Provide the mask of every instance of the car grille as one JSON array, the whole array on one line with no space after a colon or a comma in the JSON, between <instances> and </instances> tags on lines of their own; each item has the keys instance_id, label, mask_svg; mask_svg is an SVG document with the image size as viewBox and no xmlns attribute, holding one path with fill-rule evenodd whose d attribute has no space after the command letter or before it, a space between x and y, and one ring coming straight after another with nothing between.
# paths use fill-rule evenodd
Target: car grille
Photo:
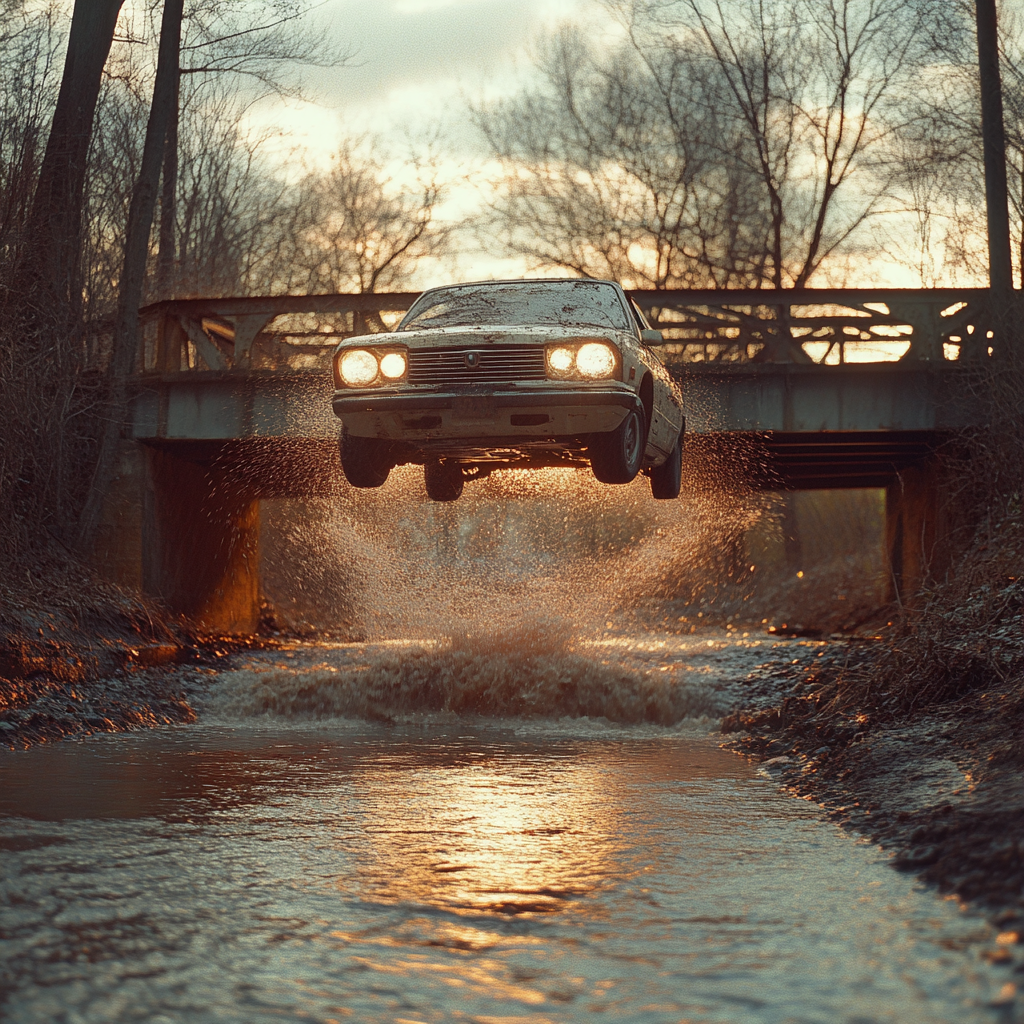
<instances>
[{"instance_id":1,"label":"car grille","mask_svg":"<svg viewBox=\"0 0 1024 1024\"><path fill-rule=\"evenodd\" d=\"M410 384L444 385L449 384L483 385L546 380L544 345L489 345L481 348L462 347L423 349L409 349L408 380ZM477 353L480 362L474 367L467 362L467 353Z\"/></svg>"}]
</instances>

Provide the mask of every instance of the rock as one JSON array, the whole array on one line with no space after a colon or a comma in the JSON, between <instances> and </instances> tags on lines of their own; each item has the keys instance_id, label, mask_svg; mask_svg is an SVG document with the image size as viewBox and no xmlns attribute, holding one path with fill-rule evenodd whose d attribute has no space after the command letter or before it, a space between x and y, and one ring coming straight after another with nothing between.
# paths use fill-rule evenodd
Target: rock
<instances>
[{"instance_id":1,"label":"rock","mask_svg":"<svg viewBox=\"0 0 1024 1024\"><path fill-rule=\"evenodd\" d=\"M935 846L930 845L916 848L911 851L906 851L896 856L893 862L895 867L907 869L919 869L933 864L939 859L939 852Z\"/></svg>"}]
</instances>

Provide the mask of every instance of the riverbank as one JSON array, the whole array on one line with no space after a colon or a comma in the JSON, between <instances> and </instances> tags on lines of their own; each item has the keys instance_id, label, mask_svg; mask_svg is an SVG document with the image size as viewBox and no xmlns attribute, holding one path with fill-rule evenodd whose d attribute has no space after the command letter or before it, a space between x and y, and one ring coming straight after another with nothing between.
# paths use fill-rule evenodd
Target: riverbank
<instances>
[{"instance_id":1,"label":"riverbank","mask_svg":"<svg viewBox=\"0 0 1024 1024\"><path fill-rule=\"evenodd\" d=\"M831 819L866 836L891 854L894 867L913 872L945 892L988 910L1001 929L999 943L985 955L993 961L1024 965L1024 861L1024 767L1021 760L1021 721L1016 707L1019 684L1011 680L906 714L885 717L839 711L835 699L836 680L878 664L886 656L885 641L850 641L845 652L834 649L826 662L797 668L789 679L772 672L751 680L742 707L724 718L721 730L730 736L725 745L755 760L790 793L819 802Z\"/></svg>"},{"instance_id":2,"label":"riverbank","mask_svg":"<svg viewBox=\"0 0 1024 1024\"><path fill-rule=\"evenodd\" d=\"M6 603L0 611L0 744L22 748L71 736L133 729L194 720L196 715L167 669L203 657L191 638L179 634L128 598L87 603L75 609L54 605L45 610Z\"/></svg>"},{"instance_id":3,"label":"riverbank","mask_svg":"<svg viewBox=\"0 0 1024 1024\"><path fill-rule=\"evenodd\" d=\"M728 746L755 760L793 794L817 801L832 819L869 837L893 854L894 864L1002 916L1006 934L1024 935L1024 781L1015 685L1007 682L904 714L871 714L840 707L835 695L842 679L860 678L884 662L891 641L878 634L796 642L793 632L769 626L764 634L752 627L728 629L724 638L749 646L759 665L744 682L742 658L734 667L737 677L727 688L736 708L722 723ZM22 748L69 737L196 721L193 695L202 678L233 667L242 650L292 645L288 637L261 636L246 640L194 636L128 594L92 590L90 597L54 603L46 612L7 602L0 613L0 744ZM702 657L716 660L717 639ZM677 619L675 632L689 633L691 626ZM991 955L1011 959L1006 948ZM771 645L759 649L758 636Z\"/></svg>"},{"instance_id":4,"label":"riverbank","mask_svg":"<svg viewBox=\"0 0 1024 1024\"><path fill-rule=\"evenodd\" d=\"M18 749L78 735L136 729L195 720L195 713L173 676L173 670L185 662L215 658L218 647L204 645L183 624L169 619L161 610L99 577L61 550L41 552L29 568L23 566L21 576L10 573L0 582L0 744Z\"/></svg>"}]
</instances>

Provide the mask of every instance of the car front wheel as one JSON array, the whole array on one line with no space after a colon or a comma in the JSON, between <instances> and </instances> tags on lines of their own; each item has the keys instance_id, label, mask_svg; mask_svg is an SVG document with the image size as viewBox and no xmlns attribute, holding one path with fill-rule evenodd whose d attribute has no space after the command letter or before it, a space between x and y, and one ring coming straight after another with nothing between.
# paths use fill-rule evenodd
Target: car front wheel
<instances>
[{"instance_id":1,"label":"car front wheel","mask_svg":"<svg viewBox=\"0 0 1024 1024\"><path fill-rule=\"evenodd\" d=\"M681 489L681 471L683 440L682 430L670 454L663 464L652 469L650 473L650 481L652 494L655 499L674 499L678 497Z\"/></svg>"},{"instance_id":2,"label":"car front wheel","mask_svg":"<svg viewBox=\"0 0 1024 1024\"><path fill-rule=\"evenodd\" d=\"M463 492L464 480L461 468L458 463L447 460L427 462L424 468L424 481L428 497L434 501L443 502L448 502L457 500Z\"/></svg>"},{"instance_id":3,"label":"car front wheel","mask_svg":"<svg viewBox=\"0 0 1024 1024\"><path fill-rule=\"evenodd\" d=\"M643 411L633 407L616 430L593 436L589 451L592 470L599 481L608 484L625 484L631 482L639 472L645 445L646 427Z\"/></svg>"},{"instance_id":4,"label":"car front wheel","mask_svg":"<svg viewBox=\"0 0 1024 1024\"><path fill-rule=\"evenodd\" d=\"M374 438L354 437L344 433L340 439L340 458L345 477L352 486L359 488L373 488L382 486L386 481L393 465L387 443Z\"/></svg>"}]
</instances>

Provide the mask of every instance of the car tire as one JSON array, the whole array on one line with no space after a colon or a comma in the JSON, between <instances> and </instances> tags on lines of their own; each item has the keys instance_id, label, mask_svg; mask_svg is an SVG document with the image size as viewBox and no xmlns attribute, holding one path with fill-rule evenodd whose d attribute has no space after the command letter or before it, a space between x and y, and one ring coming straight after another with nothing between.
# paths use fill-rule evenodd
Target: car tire
<instances>
[{"instance_id":1,"label":"car tire","mask_svg":"<svg viewBox=\"0 0 1024 1024\"><path fill-rule=\"evenodd\" d=\"M650 482L652 494L655 499L674 499L678 497L681 489L682 463L682 455L684 435L681 431L673 448L667 459L659 466L653 467L650 472Z\"/></svg>"},{"instance_id":2,"label":"car tire","mask_svg":"<svg viewBox=\"0 0 1024 1024\"><path fill-rule=\"evenodd\" d=\"M389 444L378 439L355 437L343 433L339 442L341 464L344 474L350 485L359 488L374 488L382 486L387 480L393 463L390 457Z\"/></svg>"},{"instance_id":3,"label":"car tire","mask_svg":"<svg viewBox=\"0 0 1024 1024\"><path fill-rule=\"evenodd\" d=\"M462 494L464 486L464 480L460 464L449 460L426 462L424 469L424 481L428 497L433 501L442 502L456 501Z\"/></svg>"},{"instance_id":4,"label":"car tire","mask_svg":"<svg viewBox=\"0 0 1024 1024\"><path fill-rule=\"evenodd\" d=\"M646 442L646 425L643 408L634 407L628 411L621 424L613 431L593 436L589 449L592 471L598 480L606 484L625 484L631 482L640 470Z\"/></svg>"}]
</instances>

